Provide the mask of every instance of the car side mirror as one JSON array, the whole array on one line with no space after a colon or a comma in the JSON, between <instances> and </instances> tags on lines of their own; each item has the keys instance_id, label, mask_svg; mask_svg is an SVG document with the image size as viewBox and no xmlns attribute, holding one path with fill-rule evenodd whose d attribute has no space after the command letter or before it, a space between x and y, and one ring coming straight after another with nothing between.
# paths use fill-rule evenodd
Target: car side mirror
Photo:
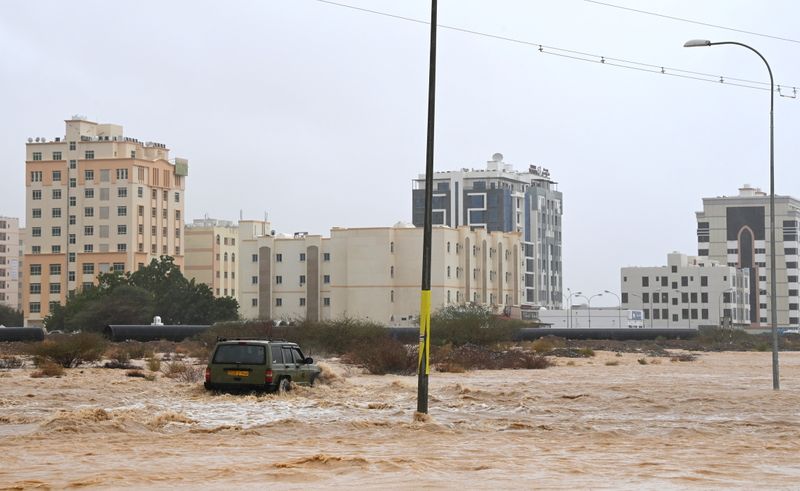
<instances>
[{"instance_id":1,"label":"car side mirror","mask_svg":"<svg viewBox=\"0 0 800 491\"><path fill-rule=\"evenodd\" d=\"M309 357L308 357L304 360L306 364L312 364L314 363L313 358Z\"/></svg>"}]
</instances>

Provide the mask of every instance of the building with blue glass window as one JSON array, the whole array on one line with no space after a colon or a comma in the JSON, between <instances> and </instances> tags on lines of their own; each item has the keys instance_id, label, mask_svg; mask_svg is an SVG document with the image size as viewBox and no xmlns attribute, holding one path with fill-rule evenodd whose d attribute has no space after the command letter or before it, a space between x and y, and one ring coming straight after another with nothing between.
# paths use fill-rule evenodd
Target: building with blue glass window
<instances>
[{"instance_id":1,"label":"building with blue glass window","mask_svg":"<svg viewBox=\"0 0 800 491\"><path fill-rule=\"evenodd\" d=\"M520 266L524 288L523 304L549 308L562 308L562 194L557 189L557 183L551 179L549 170L532 165L524 172L514 170L512 166L504 162L502 153L495 153L484 169L463 168L459 170L435 172L433 178L432 224L454 227L465 226L484 229L489 232L519 232L523 234L523 255ZM424 174L413 181L412 200L412 219L415 226L422 227L424 223L425 195L425 178Z\"/></svg>"}]
</instances>

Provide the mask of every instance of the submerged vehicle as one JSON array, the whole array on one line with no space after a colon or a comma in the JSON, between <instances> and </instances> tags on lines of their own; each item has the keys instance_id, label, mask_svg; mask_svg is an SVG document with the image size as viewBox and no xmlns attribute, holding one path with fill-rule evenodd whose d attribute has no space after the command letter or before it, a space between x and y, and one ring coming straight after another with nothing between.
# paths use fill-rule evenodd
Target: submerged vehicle
<instances>
[{"instance_id":1,"label":"submerged vehicle","mask_svg":"<svg viewBox=\"0 0 800 491\"><path fill-rule=\"evenodd\" d=\"M321 371L312 358L304 356L299 346L295 343L280 340L246 339L237 339L227 340L223 339L218 341L205 372L205 388L210 390L233 391L275 391L284 392L290 390L292 384L309 386L313 386Z\"/></svg>"}]
</instances>

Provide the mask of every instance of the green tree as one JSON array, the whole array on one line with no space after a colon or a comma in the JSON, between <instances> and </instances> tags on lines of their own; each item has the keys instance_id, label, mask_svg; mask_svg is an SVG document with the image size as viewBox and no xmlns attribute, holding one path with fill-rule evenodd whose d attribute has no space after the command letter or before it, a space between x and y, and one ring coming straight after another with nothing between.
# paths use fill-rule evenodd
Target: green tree
<instances>
[{"instance_id":1,"label":"green tree","mask_svg":"<svg viewBox=\"0 0 800 491\"><path fill-rule=\"evenodd\" d=\"M49 329L59 329L69 331L82 330L99 331L109 324L138 324L149 323L154 316L159 315L165 324L211 324L215 321L238 320L238 302L232 298L214 298L213 293L207 285L186 279L172 257L162 255L159 260L154 259L150 264L133 273L122 274L118 272L99 274L97 285L83 290L68 300L66 305L54 308L45 320L45 326Z\"/></svg>"},{"instance_id":2,"label":"green tree","mask_svg":"<svg viewBox=\"0 0 800 491\"><path fill-rule=\"evenodd\" d=\"M18 327L23 325L23 315L22 311L14 309L8 306L4 305L0 305L0 325L8 327Z\"/></svg>"}]
</instances>

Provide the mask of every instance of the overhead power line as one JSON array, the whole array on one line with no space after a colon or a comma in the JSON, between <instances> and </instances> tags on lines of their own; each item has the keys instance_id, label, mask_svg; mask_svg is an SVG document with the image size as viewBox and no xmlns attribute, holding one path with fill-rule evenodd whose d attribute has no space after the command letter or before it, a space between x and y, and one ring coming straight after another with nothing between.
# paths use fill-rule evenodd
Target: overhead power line
<instances>
[{"instance_id":1,"label":"overhead power line","mask_svg":"<svg viewBox=\"0 0 800 491\"><path fill-rule=\"evenodd\" d=\"M723 26L689 19L652 12L594 0L583 0L586 2L642 14L654 16L698 25L757 36L788 42L800 44L800 40L766 34L740 29Z\"/></svg>"},{"instance_id":2,"label":"overhead power line","mask_svg":"<svg viewBox=\"0 0 800 491\"><path fill-rule=\"evenodd\" d=\"M529 41L453 26L438 24L440 28L517 44L535 47L539 53L556 56L573 60L593 63L628 69L665 75L699 81L709 82L757 90L770 90L770 83L737 78L670 67L657 64L640 62L551 46ZM367 13L425 25L429 25L428 21L355 6L328 0L315 0L317 2ZM776 92L782 97L797 99L798 84L776 84Z\"/></svg>"}]
</instances>

